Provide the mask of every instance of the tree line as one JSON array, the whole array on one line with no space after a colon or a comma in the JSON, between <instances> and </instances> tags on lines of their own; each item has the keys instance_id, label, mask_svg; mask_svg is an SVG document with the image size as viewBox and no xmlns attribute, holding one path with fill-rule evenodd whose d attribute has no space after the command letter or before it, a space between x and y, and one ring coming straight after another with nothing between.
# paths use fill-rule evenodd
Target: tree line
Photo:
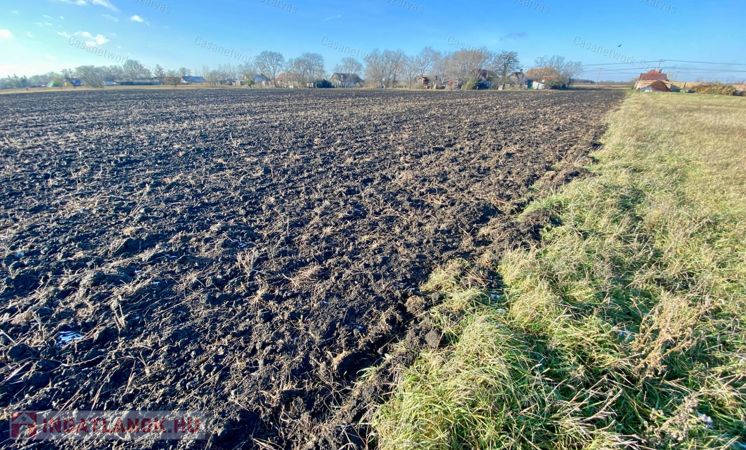
<instances>
[{"instance_id":1,"label":"tree line","mask_svg":"<svg viewBox=\"0 0 746 450\"><path fill-rule=\"evenodd\" d=\"M416 54L409 55L400 50L373 50L363 57L362 61L350 56L346 57L334 68L334 72L358 76L367 86L376 88L415 87L426 78L434 83L458 82L457 87L468 89L479 88L484 79L488 77L492 87L504 87L514 81L514 73L522 73L522 66L517 53L513 51L492 51L485 48L466 49L444 52L428 47ZM239 81L247 85L260 83L271 86L304 86L317 81L331 78L326 70L323 56L317 53L305 53L295 58L288 59L281 53L273 51L263 51L248 62L238 65L222 65L215 69L203 67L200 74L209 84L222 84ZM158 64L151 69L134 60L129 60L120 66L97 66L87 65L64 70L60 73L51 73L29 77L8 77L0 80L0 88L21 88L63 84L74 79L93 87L105 86L109 83L140 80L157 80L162 84L180 84L183 77L193 74L185 67L168 71ZM583 70L581 63L566 60L562 56L540 57L525 74L529 78L539 80L551 87L562 87Z\"/></svg>"}]
</instances>

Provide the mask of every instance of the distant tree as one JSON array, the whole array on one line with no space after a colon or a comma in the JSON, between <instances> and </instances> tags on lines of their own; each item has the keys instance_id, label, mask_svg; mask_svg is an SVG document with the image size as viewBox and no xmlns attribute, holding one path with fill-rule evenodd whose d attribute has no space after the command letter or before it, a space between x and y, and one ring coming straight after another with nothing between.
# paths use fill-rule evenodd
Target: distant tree
<instances>
[{"instance_id":1,"label":"distant tree","mask_svg":"<svg viewBox=\"0 0 746 450\"><path fill-rule=\"evenodd\" d=\"M65 82L69 82L75 77L72 69L63 69L61 75Z\"/></svg>"},{"instance_id":2,"label":"distant tree","mask_svg":"<svg viewBox=\"0 0 746 450\"><path fill-rule=\"evenodd\" d=\"M188 69L184 67L182 67L178 69L178 74L180 78L191 75L191 71Z\"/></svg>"},{"instance_id":3,"label":"distant tree","mask_svg":"<svg viewBox=\"0 0 746 450\"><path fill-rule=\"evenodd\" d=\"M110 66L102 67L101 68L104 81L113 82L124 78L124 71L122 67L115 65Z\"/></svg>"},{"instance_id":4,"label":"distant tree","mask_svg":"<svg viewBox=\"0 0 746 450\"><path fill-rule=\"evenodd\" d=\"M528 70L526 74L527 77L532 80L537 80L545 84L550 87L559 88L565 86L566 82L562 74L556 69L552 67L537 67Z\"/></svg>"},{"instance_id":5,"label":"distant tree","mask_svg":"<svg viewBox=\"0 0 746 450\"><path fill-rule=\"evenodd\" d=\"M323 79L325 75L325 70L323 57L319 54L313 53L305 53L297 58L290 60L288 64L288 70L298 75L301 82L305 84L313 82L313 81Z\"/></svg>"},{"instance_id":6,"label":"distant tree","mask_svg":"<svg viewBox=\"0 0 746 450\"><path fill-rule=\"evenodd\" d=\"M104 83L104 79L103 72L100 68L93 66L87 65L89 66L81 66L75 69L75 76L81 80L81 82L87 86L94 87L103 87Z\"/></svg>"},{"instance_id":7,"label":"distant tree","mask_svg":"<svg viewBox=\"0 0 746 450\"><path fill-rule=\"evenodd\" d=\"M163 83L168 85L177 86L181 83L181 79L182 77L180 71L177 71L169 70L164 78L164 79Z\"/></svg>"},{"instance_id":8,"label":"distant tree","mask_svg":"<svg viewBox=\"0 0 746 450\"><path fill-rule=\"evenodd\" d=\"M536 67L541 68L550 68L555 70L559 75L559 81L561 82L561 86L554 86L557 87L565 86L570 83L571 79L575 77L583 71L583 67L581 62L569 61L561 56L545 56L537 59L536 62Z\"/></svg>"},{"instance_id":9,"label":"distant tree","mask_svg":"<svg viewBox=\"0 0 746 450\"><path fill-rule=\"evenodd\" d=\"M494 71L497 73L500 85L504 89L509 80L511 74L520 70L520 62L517 53L512 51L504 51L495 55L491 65Z\"/></svg>"},{"instance_id":10,"label":"distant tree","mask_svg":"<svg viewBox=\"0 0 746 450\"><path fill-rule=\"evenodd\" d=\"M281 53L269 51L264 51L255 58L254 65L257 71L274 81L282 70L285 65L285 58Z\"/></svg>"},{"instance_id":11,"label":"distant tree","mask_svg":"<svg viewBox=\"0 0 746 450\"><path fill-rule=\"evenodd\" d=\"M390 88L396 86L405 68L405 64L407 59L406 55L401 51L386 50L382 52L377 49L365 56L366 70L366 79L372 86L380 88Z\"/></svg>"},{"instance_id":12,"label":"distant tree","mask_svg":"<svg viewBox=\"0 0 746 450\"><path fill-rule=\"evenodd\" d=\"M484 49L465 49L459 50L448 55L444 58L442 70L447 78L451 80L472 80L476 71L487 68L490 62L494 57L490 50Z\"/></svg>"},{"instance_id":13,"label":"distant tree","mask_svg":"<svg viewBox=\"0 0 746 450\"><path fill-rule=\"evenodd\" d=\"M261 75L257 71L253 63L245 63L237 67L238 77L243 80L246 85L250 86L254 86L254 80L257 75Z\"/></svg>"},{"instance_id":14,"label":"distant tree","mask_svg":"<svg viewBox=\"0 0 746 450\"><path fill-rule=\"evenodd\" d=\"M139 62L135 60L127 60L123 65L123 69L124 75L127 79L132 80L151 78L151 73L149 69L148 69Z\"/></svg>"},{"instance_id":15,"label":"distant tree","mask_svg":"<svg viewBox=\"0 0 746 450\"><path fill-rule=\"evenodd\" d=\"M164 82L166 75L165 70L160 65L156 65L153 74L161 83L165 83Z\"/></svg>"},{"instance_id":16,"label":"distant tree","mask_svg":"<svg viewBox=\"0 0 746 450\"><path fill-rule=\"evenodd\" d=\"M341 60L340 64L335 67L335 72L342 73L361 75L363 74L363 65L359 61L354 58L350 57L346 57Z\"/></svg>"}]
</instances>

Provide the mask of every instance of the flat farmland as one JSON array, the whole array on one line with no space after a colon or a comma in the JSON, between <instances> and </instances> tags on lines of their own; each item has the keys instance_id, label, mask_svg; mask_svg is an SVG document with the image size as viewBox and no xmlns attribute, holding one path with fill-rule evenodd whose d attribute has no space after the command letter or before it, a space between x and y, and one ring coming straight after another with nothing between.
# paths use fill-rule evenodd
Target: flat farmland
<instances>
[{"instance_id":1,"label":"flat farmland","mask_svg":"<svg viewBox=\"0 0 746 450\"><path fill-rule=\"evenodd\" d=\"M209 440L179 443L183 447L337 448L348 441L355 424L340 422L336 413L363 370L377 364L428 307L418 289L435 267L456 257L480 254L498 236L513 240L512 223L537 182L558 183L573 175L561 169L583 158L595 144L607 112L620 103L625 93L605 91L555 92L258 91L240 90L139 91L135 90L0 96L0 214L0 405L6 415L9 410L168 410L205 411L216 416Z\"/></svg>"}]
</instances>

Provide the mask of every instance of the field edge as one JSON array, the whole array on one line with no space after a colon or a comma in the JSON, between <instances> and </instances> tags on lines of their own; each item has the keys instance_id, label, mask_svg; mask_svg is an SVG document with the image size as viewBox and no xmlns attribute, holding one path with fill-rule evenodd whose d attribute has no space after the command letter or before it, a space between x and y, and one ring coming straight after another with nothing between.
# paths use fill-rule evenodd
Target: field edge
<instances>
[{"instance_id":1,"label":"field edge","mask_svg":"<svg viewBox=\"0 0 746 450\"><path fill-rule=\"evenodd\" d=\"M382 448L698 448L743 448L737 437L746 434L746 389L744 385L746 338L740 324L744 322L746 274L744 237L746 180L738 171L746 162L738 142L746 139L746 101L735 98L632 94L610 118L603 149L593 155L598 160L589 167L594 176L574 181L554 194L533 202L523 215L542 214L554 225L544 230L541 244L511 250L503 257L494 275L503 279L503 289L490 288L478 271L479 262L455 261L433 273L424 288L443 300L427 317L440 331L439 343L424 352L400 375L392 395L370 416L374 444Z\"/></svg>"}]
</instances>

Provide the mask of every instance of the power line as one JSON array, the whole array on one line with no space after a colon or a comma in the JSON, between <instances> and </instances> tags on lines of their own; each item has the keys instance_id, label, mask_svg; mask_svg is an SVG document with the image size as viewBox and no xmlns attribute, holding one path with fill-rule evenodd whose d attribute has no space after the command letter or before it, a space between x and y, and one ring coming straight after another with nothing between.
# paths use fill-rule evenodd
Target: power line
<instances>
[{"instance_id":1,"label":"power line","mask_svg":"<svg viewBox=\"0 0 746 450\"><path fill-rule=\"evenodd\" d=\"M618 62L619 63L606 63L584 64L582 65L587 67L608 66L626 65L637 64L646 64L650 63L661 64L668 62L682 63L695 64L700 64L734 66L746 66L746 63L731 63L719 62L697 61L683 60L663 59L658 60L642 61Z\"/></svg>"},{"instance_id":2,"label":"power line","mask_svg":"<svg viewBox=\"0 0 746 450\"><path fill-rule=\"evenodd\" d=\"M670 71L701 72L732 73L746 73L746 70L730 69L702 68L669 66L671 67L665 67L665 70ZM619 72L631 72L650 69L647 67L640 67L638 68L627 68L611 69L599 68L584 70L581 73L588 73L602 71L606 73Z\"/></svg>"}]
</instances>

